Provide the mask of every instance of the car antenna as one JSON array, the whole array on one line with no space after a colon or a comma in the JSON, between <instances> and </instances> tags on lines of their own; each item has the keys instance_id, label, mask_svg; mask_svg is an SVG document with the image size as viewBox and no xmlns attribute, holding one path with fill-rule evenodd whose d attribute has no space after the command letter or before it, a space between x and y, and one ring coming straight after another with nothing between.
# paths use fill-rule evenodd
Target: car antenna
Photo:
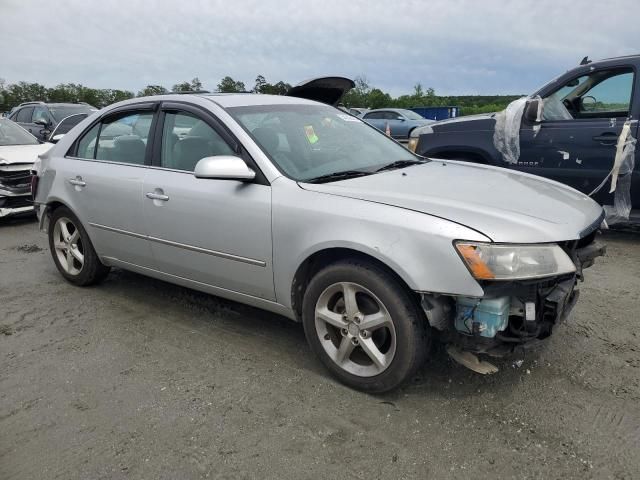
<instances>
[{"instance_id":1,"label":"car antenna","mask_svg":"<svg viewBox=\"0 0 640 480\"><path fill-rule=\"evenodd\" d=\"M592 62L588 58L588 56L586 56L581 60L580 65L586 65Z\"/></svg>"}]
</instances>

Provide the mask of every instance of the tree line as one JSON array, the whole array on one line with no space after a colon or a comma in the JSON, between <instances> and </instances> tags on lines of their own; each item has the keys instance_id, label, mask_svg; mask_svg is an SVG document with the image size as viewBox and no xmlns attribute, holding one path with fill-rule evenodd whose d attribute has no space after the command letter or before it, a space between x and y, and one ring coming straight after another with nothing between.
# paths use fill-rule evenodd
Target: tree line
<instances>
[{"instance_id":1,"label":"tree line","mask_svg":"<svg viewBox=\"0 0 640 480\"><path fill-rule=\"evenodd\" d=\"M85 102L96 107L101 108L113 103L130 98L163 94L173 92L186 92L201 91L205 88L197 76L191 80L175 84L169 90L161 85L148 85L137 92L117 89L95 89L72 83L58 85L54 87L47 87L38 83L20 82L8 84L0 78L0 112L8 111L21 103L29 101L60 102ZM342 103L348 107L381 108L409 108L423 106L460 106L462 115L491 112L501 110L520 95L470 96L437 96L433 88L424 89L420 83L415 85L412 93L394 97L378 88L372 87L365 76L355 78L355 87L342 98ZM216 86L215 91L225 93L246 92L283 95L291 88L290 84L283 81L269 84L263 75L258 75L249 91L244 82L225 76Z\"/></svg>"}]
</instances>

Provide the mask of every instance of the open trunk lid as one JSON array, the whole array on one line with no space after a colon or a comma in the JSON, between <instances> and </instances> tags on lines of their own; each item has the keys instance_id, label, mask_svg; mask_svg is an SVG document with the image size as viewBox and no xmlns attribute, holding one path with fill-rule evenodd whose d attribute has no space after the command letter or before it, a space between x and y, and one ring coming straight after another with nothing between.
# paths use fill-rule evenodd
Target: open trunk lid
<instances>
[{"instance_id":1,"label":"open trunk lid","mask_svg":"<svg viewBox=\"0 0 640 480\"><path fill-rule=\"evenodd\" d=\"M345 77L322 77L304 81L293 87L285 95L290 96L312 100L335 106L348 91L355 87L354 81Z\"/></svg>"}]
</instances>

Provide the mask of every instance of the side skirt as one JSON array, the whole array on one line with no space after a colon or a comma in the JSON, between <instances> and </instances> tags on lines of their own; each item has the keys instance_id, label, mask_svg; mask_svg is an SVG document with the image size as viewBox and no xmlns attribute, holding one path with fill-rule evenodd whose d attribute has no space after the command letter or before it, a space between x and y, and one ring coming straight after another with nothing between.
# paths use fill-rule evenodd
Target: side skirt
<instances>
[{"instance_id":1,"label":"side skirt","mask_svg":"<svg viewBox=\"0 0 640 480\"><path fill-rule=\"evenodd\" d=\"M162 272L157 270L123 261L113 257L101 257L101 261L106 265L118 267L130 271L179 285L233 301L269 311L286 317L292 320L297 321L295 314L292 310L278 303L204 283L192 280L182 277Z\"/></svg>"}]
</instances>

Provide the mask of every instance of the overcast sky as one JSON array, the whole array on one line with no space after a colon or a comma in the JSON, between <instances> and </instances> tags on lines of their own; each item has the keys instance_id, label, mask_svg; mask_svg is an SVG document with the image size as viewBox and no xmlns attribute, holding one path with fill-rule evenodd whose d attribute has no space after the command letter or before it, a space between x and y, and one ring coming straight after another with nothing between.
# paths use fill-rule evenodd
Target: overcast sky
<instances>
[{"instance_id":1,"label":"overcast sky","mask_svg":"<svg viewBox=\"0 0 640 480\"><path fill-rule=\"evenodd\" d=\"M269 82L283 80L293 84L307 78L331 74L350 76L364 75L371 84L396 95L410 92L417 82L435 89L437 94L525 94L577 64L585 54L595 59L640 52L640 0L481 0L321 0L226 0L145 0L0 0L0 77L9 82L23 80L50 85L72 82L95 88L118 88L136 91L149 84L171 85L198 76L206 89L213 90L221 78L227 74L251 87L257 74L263 74Z\"/></svg>"}]
</instances>

